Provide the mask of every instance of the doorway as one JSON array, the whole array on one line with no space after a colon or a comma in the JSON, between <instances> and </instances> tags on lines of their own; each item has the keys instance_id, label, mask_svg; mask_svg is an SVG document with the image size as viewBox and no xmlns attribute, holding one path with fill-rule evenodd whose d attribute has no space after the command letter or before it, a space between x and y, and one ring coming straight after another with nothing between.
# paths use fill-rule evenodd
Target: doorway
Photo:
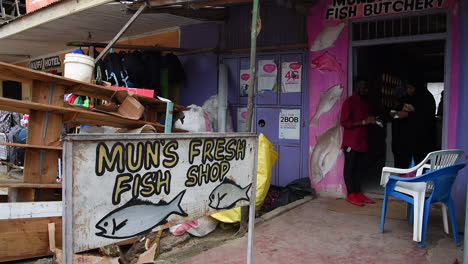
<instances>
[{"instance_id":1,"label":"doorway","mask_svg":"<svg viewBox=\"0 0 468 264\"><path fill-rule=\"evenodd\" d=\"M420 90L426 87L433 97L435 102L436 110L434 111L435 123L432 140L433 150L441 149L442 145L443 109L443 94L445 83L446 40L430 40L423 41L363 46L353 48L353 74L369 81L369 93L368 97L372 113L383 121L383 126L369 126L369 148L368 169L363 178L363 190L367 192L380 192L384 190L379 186L382 167L387 166L395 167L395 162L392 145L393 137L404 135L404 133L395 134L391 127L396 124L389 114L391 110L399 110L406 92L404 83L408 81L418 85Z\"/></svg>"}]
</instances>

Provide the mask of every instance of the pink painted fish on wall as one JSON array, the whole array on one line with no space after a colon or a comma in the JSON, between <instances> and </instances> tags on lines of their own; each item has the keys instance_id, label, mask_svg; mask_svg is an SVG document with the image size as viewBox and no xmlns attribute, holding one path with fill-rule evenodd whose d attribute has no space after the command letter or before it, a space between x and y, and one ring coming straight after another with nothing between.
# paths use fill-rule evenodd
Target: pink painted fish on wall
<instances>
[{"instance_id":1,"label":"pink painted fish on wall","mask_svg":"<svg viewBox=\"0 0 468 264\"><path fill-rule=\"evenodd\" d=\"M311 63L312 68L319 70L342 73L343 71L341 64L337 61L336 57L327 51L326 52L314 59Z\"/></svg>"}]
</instances>

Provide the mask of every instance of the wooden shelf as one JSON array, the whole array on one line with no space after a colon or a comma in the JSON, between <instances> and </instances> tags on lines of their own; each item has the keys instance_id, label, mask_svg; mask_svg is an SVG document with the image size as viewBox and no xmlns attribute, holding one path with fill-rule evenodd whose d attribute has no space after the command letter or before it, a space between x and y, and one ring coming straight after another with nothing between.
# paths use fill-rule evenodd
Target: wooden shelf
<instances>
[{"instance_id":1,"label":"wooden shelf","mask_svg":"<svg viewBox=\"0 0 468 264\"><path fill-rule=\"evenodd\" d=\"M4 145L9 146L27 148L39 149L56 150L61 151L62 149L62 147L56 146L50 146L34 145L28 144L14 143L4 142L0 142L0 145Z\"/></svg>"},{"instance_id":2,"label":"wooden shelf","mask_svg":"<svg viewBox=\"0 0 468 264\"><path fill-rule=\"evenodd\" d=\"M26 68L6 63L0 62L0 79L5 80L9 80L23 82L31 82L32 80L36 80L53 83L65 86L65 93L73 93L79 95L87 96L108 101L112 97L116 90L102 86L79 81L60 76L33 70ZM136 98L143 104L155 105L158 110L164 112L166 108L166 102L150 97L135 95ZM186 111L188 108L178 105L174 105L174 111Z\"/></svg>"},{"instance_id":3,"label":"wooden shelf","mask_svg":"<svg viewBox=\"0 0 468 264\"><path fill-rule=\"evenodd\" d=\"M0 181L0 188L39 188L43 189L56 188L62 188L62 184L51 184L37 183L33 183L5 182Z\"/></svg>"},{"instance_id":4,"label":"wooden shelf","mask_svg":"<svg viewBox=\"0 0 468 264\"><path fill-rule=\"evenodd\" d=\"M47 112L59 113L64 115L64 122L75 122L80 124L93 125L105 125L119 128L126 127L139 127L147 124L152 125L156 128L158 132L164 132L164 125L156 123L140 120L134 120L130 119L88 110L83 107L63 107L59 106L42 104L38 103L12 99L0 97L0 110L12 111L27 114L28 114L33 110ZM185 130L173 128L172 132L186 132Z\"/></svg>"}]
</instances>

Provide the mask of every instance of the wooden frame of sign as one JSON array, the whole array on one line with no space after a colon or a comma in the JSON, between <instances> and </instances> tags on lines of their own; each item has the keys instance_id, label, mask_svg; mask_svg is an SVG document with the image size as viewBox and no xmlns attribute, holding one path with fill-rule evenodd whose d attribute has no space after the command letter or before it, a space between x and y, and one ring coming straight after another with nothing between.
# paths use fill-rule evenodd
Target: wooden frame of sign
<instances>
[{"instance_id":1,"label":"wooden frame of sign","mask_svg":"<svg viewBox=\"0 0 468 264\"><path fill-rule=\"evenodd\" d=\"M65 140L63 156L64 163L63 214L63 255L65 264L70 264L74 253L104 246L151 232L160 230L218 212L240 206L250 205L247 263L251 263L253 251L253 237L255 216L258 138L254 133L205 133L201 134L89 134L68 136Z\"/></svg>"}]
</instances>

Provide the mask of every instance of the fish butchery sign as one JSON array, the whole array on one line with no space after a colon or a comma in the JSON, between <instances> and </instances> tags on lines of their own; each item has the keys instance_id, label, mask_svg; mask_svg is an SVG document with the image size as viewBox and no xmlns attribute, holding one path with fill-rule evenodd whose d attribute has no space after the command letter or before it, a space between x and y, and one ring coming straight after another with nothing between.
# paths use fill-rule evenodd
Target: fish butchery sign
<instances>
[{"instance_id":1,"label":"fish butchery sign","mask_svg":"<svg viewBox=\"0 0 468 264\"><path fill-rule=\"evenodd\" d=\"M378 1L372 0L333 0L331 5L327 9L325 15L326 19L333 19L340 20L376 16L418 11L442 8L446 8L454 5L455 1L453 0L382 0Z\"/></svg>"},{"instance_id":2,"label":"fish butchery sign","mask_svg":"<svg viewBox=\"0 0 468 264\"><path fill-rule=\"evenodd\" d=\"M64 150L65 180L64 196L65 204L64 234L73 236L65 239L65 247L72 247L73 253L99 247L202 217L219 211L249 204L252 198L251 193L255 190L256 172L257 138L254 134L237 133L233 134L116 134L75 135L67 137Z\"/></svg>"}]
</instances>

